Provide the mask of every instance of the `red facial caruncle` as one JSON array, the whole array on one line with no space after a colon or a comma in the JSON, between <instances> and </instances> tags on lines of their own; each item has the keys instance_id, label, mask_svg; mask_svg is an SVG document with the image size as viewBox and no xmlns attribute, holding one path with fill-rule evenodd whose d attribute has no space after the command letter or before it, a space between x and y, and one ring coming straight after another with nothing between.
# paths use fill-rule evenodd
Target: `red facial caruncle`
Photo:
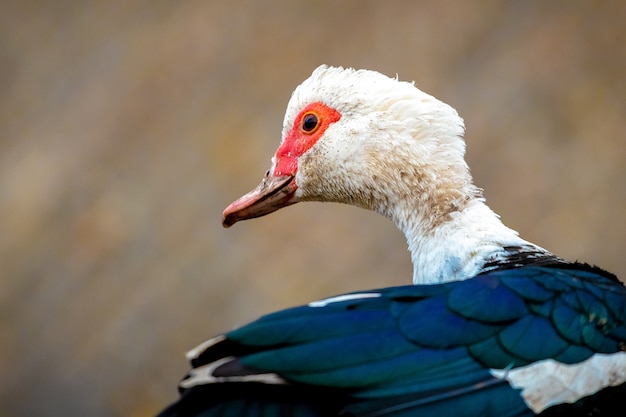
<instances>
[{"instance_id":1,"label":"red facial caruncle","mask_svg":"<svg viewBox=\"0 0 626 417\"><path fill-rule=\"evenodd\" d=\"M340 120L341 114L336 110L320 102L314 102L305 107L297 116L291 129L287 134L275 154L275 161L273 175L277 176L290 175L295 175L297 168L297 164L298 158L312 147L325 132L330 125Z\"/></svg>"},{"instance_id":2,"label":"red facial caruncle","mask_svg":"<svg viewBox=\"0 0 626 417\"><path fill-rule=\"evenodd\" d=\"M298 167L298 158L310 149L320 138L331 124L337 122L341 117L339 112L320 102L314 102L303 109L297 116L292 127L277 150L273 159L273 168L267 172L261 183L254 189L229 205L224 211L222 223L225 227L229 227L239 221L266 215L283 207L297 203L298 199L294 197L298 187L296 183L296 175Z\"/></svg>"}]
</instances>

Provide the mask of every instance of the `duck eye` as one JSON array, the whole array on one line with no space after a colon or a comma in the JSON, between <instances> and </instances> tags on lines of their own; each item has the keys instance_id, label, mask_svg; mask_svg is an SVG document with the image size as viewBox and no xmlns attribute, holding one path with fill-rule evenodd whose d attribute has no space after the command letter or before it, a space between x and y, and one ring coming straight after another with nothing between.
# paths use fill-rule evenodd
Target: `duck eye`
<instances>
[{"instance_id":1,"label":"duck eye","mask_svg":"<svg viewBox=\"0 0 626 417\"><path fill-rule=\"evenodd\" d=\"M306 113L302 118L302 123L301 130L307 133L311 133L313 132L318 128L319 124L319 119L317 115L313 113Z\"/></svg>"}]
</instances>

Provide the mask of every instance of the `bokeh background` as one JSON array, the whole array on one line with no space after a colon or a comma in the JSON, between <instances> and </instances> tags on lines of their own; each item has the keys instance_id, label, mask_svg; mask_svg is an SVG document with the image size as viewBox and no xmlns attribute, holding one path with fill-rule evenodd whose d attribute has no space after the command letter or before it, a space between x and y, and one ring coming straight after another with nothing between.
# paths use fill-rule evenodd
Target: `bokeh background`
<instances>
[{"instance_id":1,"label":"bokeh background","mask_svg":"<svg viewBox=\"0 0 626 417\"><path fill-rule=\"evenodd\" d=\"M297 205L270 216L223 229L220 224L223 207L259 183L278 144L284 108L294 87L321 63L374 69L410 81L457 108L467 122L468 161L491 206L525 237L566 258L596 263L626 278L626 24L626 2L520 1L159 1L1 1L0 30L0 416L151 416L176 397L176 384L187 368L183 353L206 338L268 312L345 291L409 283L411 268L403 237L390 223L374 214L346 206L313 203Z\"/></svg>"}]
</instances>

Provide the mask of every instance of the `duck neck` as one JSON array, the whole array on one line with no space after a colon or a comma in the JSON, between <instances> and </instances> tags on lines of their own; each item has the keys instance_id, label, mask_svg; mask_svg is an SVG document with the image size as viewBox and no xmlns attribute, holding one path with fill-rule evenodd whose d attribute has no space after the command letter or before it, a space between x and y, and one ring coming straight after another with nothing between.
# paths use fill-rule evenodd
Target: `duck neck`
<instances>
[{"instance_id":1,"label":"duck neck","mask_svg":"<svg viewBox=\"0 0 626 417\"><path fill-rule=\"evenodd\" d=\"M483 198L473 198L461 208L436 218L420 216L419 210L403 211L409 215L397 216L393 219L396 225L405 233L414 269L413 284L429 284L468 279L486 271L503 268L508 268L531 264L553 263L562 261L546 250L519 237L517 232L505 226L498 217L484 202Z\"/></svg>"}]
</instances>

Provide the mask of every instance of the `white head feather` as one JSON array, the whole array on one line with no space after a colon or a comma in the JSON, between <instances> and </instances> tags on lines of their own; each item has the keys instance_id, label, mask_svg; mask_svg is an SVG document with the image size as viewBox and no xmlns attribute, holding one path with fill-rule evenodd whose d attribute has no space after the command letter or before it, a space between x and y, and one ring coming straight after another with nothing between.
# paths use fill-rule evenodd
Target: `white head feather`
<instances>
[{"instance_id":1,"label":"white head feather","mask_svg":"<svg viewBox=\"0 0 626 417\"><path fill-rule=\"evenodd\" d=\"M391 219L406 236L414 267L413 283L424 284L466 279L493 268L508 267L534 261L557 262L561 260L545 250L520 238L516 232L504 226L497 215L486 205L479 189L475 186L464 158L465 146L463 121L453 108L407 83L371 71L336 68L321 66L294 91L286 112L283 128L283 143L275 155L272 168L258 187L232 204L225 210L224 225L229 226L240 220L261 216L298 201L330 201L351 204L376 211ZM562 364L549 359L514 369L490 370L495 377L507 379L512 386L518 388L531 409L538 413L554 404L554 400L572 402L603 387L620 385L626 377L622 371L626 357L623 352L616 355L596 355L581 364ZM309 110L321 102L328 114L320 113L321 119L331 113L332 123L306 130L304 122ZM311 303L310 307L323 307L331 303L378 296L377 291L339 296ZM215 381L210 364L186 379L182 386ZM237 379L277 383L285 382L274 374L243 376ZM207 345L202 345L189 355L195 358ZM222 341L216 338L209 345ZM585 383L574 384L574 379Z\"/></svg>"},{"instance_id":2,"label":"white head feather","mask_svg":"<svg viewBox=\"0 0 626 417\"><path fill-rule=\"evenodd\" d=\"M552 256L549 252L520 238L516 232L503 225L496 214L486 206L480 190L474 184L465 160L464 123L456 110L407 82L402 82L373 71L320 66L293 93L288 105L283 125L283 141L297 126L296 119L306 107L317 101L337 111L342 117L326 129L312 147L299 156L295 176L297 186L292 203L298 201L329 201L350 204L376 211L392 220L406 235L413 262L415 283L430 283L469 278L508 258L511 250L528 252L533 256Z\"/></svg>"}]
</instances>

